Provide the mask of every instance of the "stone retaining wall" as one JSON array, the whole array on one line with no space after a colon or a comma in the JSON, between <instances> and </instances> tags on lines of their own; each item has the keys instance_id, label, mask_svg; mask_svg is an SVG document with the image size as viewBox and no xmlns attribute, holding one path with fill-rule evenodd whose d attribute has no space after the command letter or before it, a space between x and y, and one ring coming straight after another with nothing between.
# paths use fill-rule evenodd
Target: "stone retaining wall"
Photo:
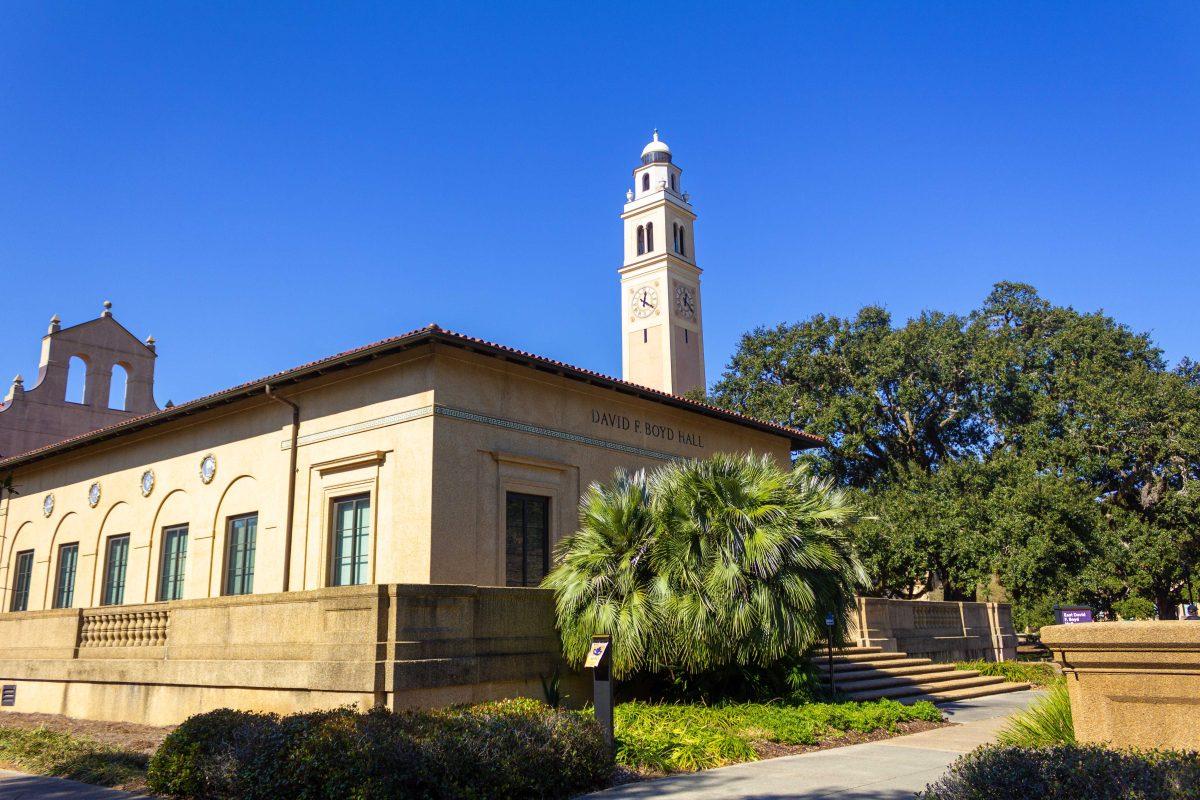
<instances>
[{"instance_id":1,"label":"stone retaining wall","mask_svg":"<svg viewBox=\"0 0 1200 800\"><path fill-rule=\"evenodd\" d=\"M16 687L15 702L0 711L47 712L92 719L171 724L199 712L223 706L282 712L350 704L361 708L447 705L516 695L543 696L540 676L549 676L561 662L554 625L552 595L546 590L445 585L386 584L82 610L78 609L0 614L0 684ZM586 685L569 691L578 703L588 698ZM580 680L563 669L565 684Z\"/></svg>"},{"instance_id":2,"label":"stone retaining wall","mask_svg":"<svg viewBox=\"0 0 1200 800\"><path fill-rule=\"evenodd\" d=\"M898 651L939 662L981 659L991 661L1015 659L1017 642L1011 619L1011 610L1009 604L942 601L913 601L860 597L852 614L849 635L852 644L881 647L886 651Z\"/></svg>"}]
</instances>

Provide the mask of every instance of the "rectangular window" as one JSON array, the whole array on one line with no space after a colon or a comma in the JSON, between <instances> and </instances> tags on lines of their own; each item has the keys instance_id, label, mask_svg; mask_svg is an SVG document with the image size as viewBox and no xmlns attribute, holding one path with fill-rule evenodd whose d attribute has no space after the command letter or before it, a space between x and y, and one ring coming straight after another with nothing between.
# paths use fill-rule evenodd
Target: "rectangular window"
<instances>
[{"instance_id":1,"label":"rectangular window","mask_svg":"<svg viewBox=\"0 0 1200 800\"><path fill-rule=\"evenodd\" d=\"M102 605L121 605L124 601L124 596L129 548L129 534L113 536L108 539L106 551L106 561L102 599Z\"/></svg>"},{"instance_id":2,"label":"rectangular window","mask_svg":"<svg viewBox=\"0 0 1200 800\"><path fill-rule=\"evenodd\" d=\"M163 537L158 600L165 601L182 599L183 594L188 538L188 525L182 525L164 528Z\"/></svg>"},{"instance_id":3,"label":"rectangular window","mask_svg":"<svg viewBox=\"0 0 1200 800\"><path fill-rule=\"evenodd\" d=\"M506 501L506 585L511 586L538 586L549 570L549 497L509 492Z\"/></svg>"},{"instance_id":4,"label":"rectangular window","mask_svg":"<svg viewBox=\"0 0 1200 800\"><path fill-rule=\"evenodd\" d=\"M226 549L224 593L228 595L252 594L256 543L257 513L228 519L227 525L227 545Z\"/></svg>"},{"instance_id":5,"label":"rectangular window","mask_svg":"<svg viewBox=\"0 0 1200 800\"><path fill-rule=\"evenodd\" d=\"M53 608L59 609L70 608L73 604L75 579L77 570L78 554L78 543L62 544L59 549L58 566L55 586Z\"/></svg>"},{"instance_id":6,"label":"rectangular window","mask_svg":"<svg viewBox=\"0 0 1200 800\"><path fill-rule=\"evenodd\" d=\"M16 612L28 610L29 599L33 565L34 551L30 550L16 554L14 586L10 610Z\"/></svg>"},{"instance_id":7,"label":"rectangular window","mask_svg":"<svg viewBox=\"0 0 1200 800\"><path fill-rule=\"evenodd\" d=\"M368 578L368 554L370 530L370 498L367 494L333 500L333 524L334 556L331 585L338 586L364 584Z\"/></svg>"}]
</instances>

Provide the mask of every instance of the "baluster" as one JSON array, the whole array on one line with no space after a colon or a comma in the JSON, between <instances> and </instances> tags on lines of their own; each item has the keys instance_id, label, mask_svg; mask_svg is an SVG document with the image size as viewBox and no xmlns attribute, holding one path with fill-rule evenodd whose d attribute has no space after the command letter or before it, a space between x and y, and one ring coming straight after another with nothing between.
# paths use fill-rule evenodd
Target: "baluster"
<instances>
[{"instance_id":1,"label":"baluster","mask_svg":"<svg viewBox=\"0 0 1200 800\"><path fill-rule=\"evenodd\" d=\"M146 612L139 612L137 616L136 637L135 645L140 646L145 646L153 643L149 634L149 620L150 614Z\"/></svg>"}]
</instances>

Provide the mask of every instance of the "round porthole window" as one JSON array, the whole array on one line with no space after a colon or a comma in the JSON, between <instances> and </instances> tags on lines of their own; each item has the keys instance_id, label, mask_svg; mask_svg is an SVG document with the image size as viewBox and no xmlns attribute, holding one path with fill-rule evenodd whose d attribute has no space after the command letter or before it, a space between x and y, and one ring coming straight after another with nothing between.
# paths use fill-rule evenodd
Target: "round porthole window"
<instances>
[{"instance_id":1,"label":"round porthole window","mask_svg":"<svg viewBox=\"0 0 1200 800\"><path fill-rule=\"evenodd\" d=\"M52 515L55 505L55 499L53 494L47 494L43 501L43 515L48 518Z\"/></svg>"},{"instance_id":2,"label":"round porthole window","mask_svg":"<svg viewBox=\"0 0 1200 800\"><path fill-rule=\"evenodd\" d=\"M96 508L100 501L101 497L101 487L99 483L95 481L89 488L87 496L89 506L92 508Z\"/></svg>"},{"instance_id":3,"label":"round porthole window","mask_svg":"<svg viewBox=\"0 0 1200 800\"><path fill-rule=\"evenodd\" d=\"M200 476L203 483L207 484L211 483L215 476L217 465L215 455L209 454L202 459L200 466Z\"/></svg>"},{"instance_id":4,"label":"round porthole window","mask_svg":"<svg viewBox=\"0 0 1200 800\"><path fill-rule=\"evenodd\" d=\"M151 494L155 486L155 475L153 470L146 470L143 474L141 478L140 486L142 494L147 497Z\"/></svg>"}]
</instances>

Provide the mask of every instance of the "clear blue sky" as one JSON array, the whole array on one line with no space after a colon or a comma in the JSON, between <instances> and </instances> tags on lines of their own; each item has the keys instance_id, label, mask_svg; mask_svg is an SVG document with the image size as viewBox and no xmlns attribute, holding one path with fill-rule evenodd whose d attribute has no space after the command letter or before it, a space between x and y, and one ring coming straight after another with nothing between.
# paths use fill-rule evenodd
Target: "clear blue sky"
<instances>
[{"instance_id":1,"label":"clear blue sky","mask_svg":"<svg viewBox=\"0 0 1200 800\"><path fill-rule=\"evenodd\" d=\"M576 4L25 3L7 0L0 16L0 373L34 373L40 337L54 312L69 325L97 315L105 298L134 333L159 339L158 401L185 399L432 322L609 373L620 372L617 272L621 257L619 210L641 148L656 125L672 147L700 216L695 243L703 278L709 376L715 379L743 330L882 302L900 319L926 308L968 311L1001 279L1031 281L1052 301L1106 311L1157 338L1172 359L1200 353L1200 4L794 3L775 5L653 2L610 11Z\"/></svg>"}]
</instances>

